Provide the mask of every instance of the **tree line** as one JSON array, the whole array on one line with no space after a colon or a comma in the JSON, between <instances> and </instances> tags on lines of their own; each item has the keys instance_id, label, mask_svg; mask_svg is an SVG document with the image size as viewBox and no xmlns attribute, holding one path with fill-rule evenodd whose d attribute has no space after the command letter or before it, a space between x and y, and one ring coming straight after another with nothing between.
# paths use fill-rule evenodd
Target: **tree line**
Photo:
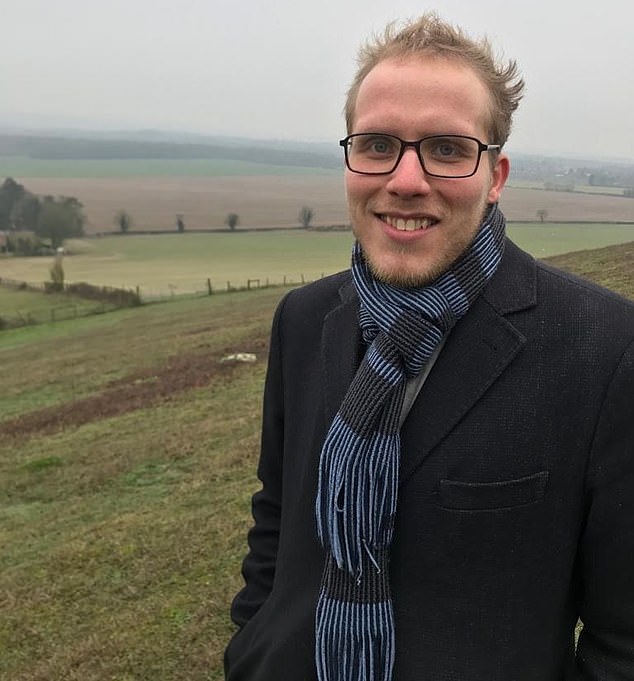
<instances>
[{"instance_id":1,"label":"tree line","mask_svg":"<svg viewBox=\"0 0 634 681\"><path fill-rule=\"evenodd\" d=\"M62 159L83 160L90 159L113 160L148 159L158 160L191 159L212 159L298 167L322 168L340 170L341 162L337 147L333 146L333 152L324 152L276 147L273 142L270 146L247 140L240 142L228 140L224 143L204 142L143 141L126 139L111 139L107 140L48 136L0 134L0 150L3 155L24 156L35 159Z\"/></svg>"},{"instance_id":2,"label":"tree line","mask_svg":"<svg viewBox=\"0 0 634 681\"><path fill-rule=\"evenodd\" d=\"M308 206L304 205L300 210L298 216L298 220L300 224L304 229L308 229L314 217L314 210ZM225 217L225 223L231 231L235 231L240 219L238 213L232 212Z\"/></svg>"},{"instance_id":3,"label":"tree line","mask_svg":"<svg viewBox=\"0 0 634 681\"><path fill-rule=\"evenodd\" d=\"M5 233L5 250L25 255L33 255L61 247L66 239L83 235L86 220L82 204L77 198L70 196L35 195L11 177L7 177L0 187L0 231Z\"/></svg>"}]
</instances>

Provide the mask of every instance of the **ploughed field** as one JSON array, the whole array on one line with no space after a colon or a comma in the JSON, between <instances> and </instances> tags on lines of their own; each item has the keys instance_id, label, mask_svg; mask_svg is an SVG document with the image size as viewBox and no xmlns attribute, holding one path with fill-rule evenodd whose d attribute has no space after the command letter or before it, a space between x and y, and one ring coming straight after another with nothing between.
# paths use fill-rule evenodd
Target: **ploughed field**
<instances>
[{"instance_id":1,"label":"ploughed field","mask_svg":"<svg viewBox=\"0 0 634 681\"><path fill-rule=\"evenodd\" d=\"M37 194L74 195L84 204L88 222L86 229L88 234L115 231L114 216L120 210L126 210L133 218L132 230L175 230L176 215L182 214L187 230L223 228L227 213L239 214L239 227L298 227L298 212L304 204L314 210L313 225L339 225L348 223L342 173L336 170L305 174L210 176L81 177L17 177L29 190ZM546 210L548 222L570 221L575 222L634 222L634 199L624 197L575 192L559 192L507 186L500 203L509 221L536 221L538 210Z\"/></svg>"}]
</instances>

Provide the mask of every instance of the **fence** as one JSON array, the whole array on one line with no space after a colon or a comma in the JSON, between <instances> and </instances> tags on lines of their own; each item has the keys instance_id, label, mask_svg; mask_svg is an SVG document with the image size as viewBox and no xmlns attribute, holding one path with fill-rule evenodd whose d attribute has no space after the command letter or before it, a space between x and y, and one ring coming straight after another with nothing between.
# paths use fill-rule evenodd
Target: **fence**
<instances>
[{"instance_id":1,"label":"fence","mask_svg":"<svg viewBox=\"0 0 634 681\"><path fill-rule=\"evenodd\" d=\"M11 328L15 328L45 323L50 323L105 313L114 309L116 309L103 303L100 303L88 306L72 305L54 307L46 309L24 311L16 310L10 315L4 316L0 315L0 330Z\"/></svg>"},{"instance_id":2,"label":"fence","mask_svg":"<svg viewBox=\"0 0 634 681\"><path fill-rule=\"evenodd\" d=\"M207 279L205 289L200 291L177 294L174 286L168 285L171 294L142 293L139 287L134 291L127 292L121 289L109 287L90 287L86 284L70 284L64 288L70 294L79 294L83 300L79 303L72 303L39 309L24 311L17 310L8 315L0 310L0 330L44 323L49 323L105 313L130 304L122 301L117 303L117 293L128 294L136 298L136 304L174 300L183 296L202 295L209 295L274 288L299 286L313 281L300 274L298 279L285 275L275 280L268 278L248 278L240 282L227 281L221 286L212 283L211 277ZM32 284L1 277L0 282L1 287L45 293L50 291L48 284ZM106 300L96 300L91 296L81 294L82 287L88 287L94 291L103 290L106 295ZM321 278L326 276L321 272Z\"/></svg>"},{"instance_id":3,"label":"fence","mask_svg":"<svg viewBox=\"0 0 634 681\"><path fill-rule=\"evenodd\" d=\"M300 273L299 277L290 277L286 275L276 278L248 278L241 281L235 281L227 280L221 283L217 280L213 281L209 277L204 284L204 288L196 290L191 289L177 293L177 287L171 284L166 285L170 293L147 291L137 288L137 292L144 303L149 302L162 302L188 296L204 296L247 291L251 291L263 289L300 286L315 280ZM322 278L326 275L322 273L316 278Z\"/></svg>"},{"instance_id":4,"label":"fence","mask_svg":"<svg viewBox=\"0 0 634 681\"><path fill-rule=\"evenodd\" d=\"M42 284L32 284L7 278L0 278L0 286L18 291L29 291L37 293L56 293L69 296L69 302L63 304L32 306L22 311L18 306L10 311L0 310L0 330L5 329L72 319L104 313L122 307L141 304L138 293L109 287L96 287L85 284L72 284L65 286L62 291L51 291L50 281Z\"/></svg>"}]
</instances>

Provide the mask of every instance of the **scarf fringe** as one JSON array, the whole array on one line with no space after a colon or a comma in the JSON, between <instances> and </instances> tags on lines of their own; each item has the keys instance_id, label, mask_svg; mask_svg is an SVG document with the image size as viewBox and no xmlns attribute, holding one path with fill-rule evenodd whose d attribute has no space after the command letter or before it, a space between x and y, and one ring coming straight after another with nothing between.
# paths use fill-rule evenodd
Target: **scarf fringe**
<instances>
[{"instance_id":1,"label":"scarf fringe","mask_svg":"<svg viewBox=\"0 0 634 681\"><path fill-rule=\"evenodd\" d=\"M326 597L322 594L318 604L316 638L316 661L318 677L321 681L390 681L392 673L395 649L392 605L390 601L367 603L343 602Z\"/></svg>"},{"instance_id":2,"label":"scarf fringe","mask_svg":"<svg viewBox=\"0 0 634 681\"><path fill-rule=\"evenodd\" d=\"M374 549L390 546L396 507L400 450L400 437L398 433L387 435L378 431L367 438L360 437L345 424L337 414L334 421L332 430L324 446L319 476L319 493L316 499L316 513L318 536L327 550L331 551L338 567L361 579L364 553L374 558Z\"/></svg>"}]
</instances>

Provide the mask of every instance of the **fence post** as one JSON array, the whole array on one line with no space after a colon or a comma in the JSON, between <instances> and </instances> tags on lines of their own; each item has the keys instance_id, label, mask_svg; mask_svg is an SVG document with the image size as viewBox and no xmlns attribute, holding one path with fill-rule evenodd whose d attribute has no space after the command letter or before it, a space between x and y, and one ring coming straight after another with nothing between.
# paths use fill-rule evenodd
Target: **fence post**
<instances>
[{"instance_id":1,"label":"fence post","mask_svg":"<svg viewBox=\"0 0 634 681\"><path fill-rule=\"evenodd\" d=\"M211 296L213 292L212 286L210 278L207 278L208 295L210 295Z\"/></svg>"}]
</instances>

